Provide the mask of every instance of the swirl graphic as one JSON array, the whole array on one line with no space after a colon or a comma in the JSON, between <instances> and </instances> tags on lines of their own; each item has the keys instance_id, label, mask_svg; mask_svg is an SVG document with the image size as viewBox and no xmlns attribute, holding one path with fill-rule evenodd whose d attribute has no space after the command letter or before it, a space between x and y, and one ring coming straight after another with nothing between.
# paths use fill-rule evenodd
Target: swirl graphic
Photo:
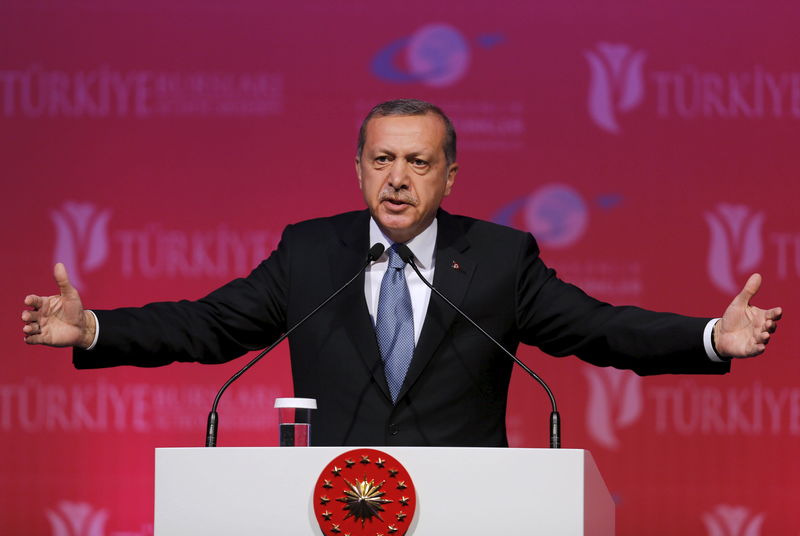
<instances>
[{"instance_id":1,"label":"swirl graphic","mask_svg":"<svg viewBox=\"0 0 800 536\"><path fill-rule=\"evenodd\" d=\"M523 211L526 228L538 238L542 243L554 248L565 248L575 243L584 235L588 222L588 209L580 193L569 185L556 183L551 183L543 186L527 198Z\"/></svg>"},{"instance_id":2,"label":"swirl graphic","mask_svg":"<svg viewBox=\"0 0 800 536\"><path fill-rule=\"evenodd\" d=\"M400 38L390 43L375 54L371 66L372 72L378 77L391 83L404 83L417 82L434 87L444 87L452 85L461 79L467 71L470 63L471 51L468 42L456 28L448 24L438 23L423 26L411 35ZM400 57L404 60L404 65L398 65Z\"/></svg>"}]
</instances>

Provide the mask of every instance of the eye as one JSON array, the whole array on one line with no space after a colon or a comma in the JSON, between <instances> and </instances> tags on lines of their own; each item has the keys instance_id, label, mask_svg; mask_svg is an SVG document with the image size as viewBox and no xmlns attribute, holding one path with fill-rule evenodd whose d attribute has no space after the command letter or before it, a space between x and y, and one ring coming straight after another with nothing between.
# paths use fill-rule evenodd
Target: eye
<instances>
[{"instance_id":1,"label":"eye","mask_svg":"<svg viewBox=\"0 0 800 536\"><path fill-rule=\"evenodd\" d=\"M416 167L426 167L428 164L428 162L424 160L417 158L415 158L411 160L411 164Z\"/></svg>"},{"instance_id":2,"label":"eye","mask_svg":"<svg viewBox=\"0 0 800 536\"><path fill-rule=\"evenodd\" d=\"M384 164L390 162L390 157L386 155L381 155L377 157L376 157L374 161L379 164Z\"/></svg>"}]
</instances>

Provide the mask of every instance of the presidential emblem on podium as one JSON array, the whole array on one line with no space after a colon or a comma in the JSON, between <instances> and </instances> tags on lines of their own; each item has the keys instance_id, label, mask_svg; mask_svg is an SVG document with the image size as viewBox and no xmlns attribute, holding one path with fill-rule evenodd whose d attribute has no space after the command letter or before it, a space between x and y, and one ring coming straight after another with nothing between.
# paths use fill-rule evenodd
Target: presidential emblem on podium
<instances>
[{"instance_id":1,"label":"presidential emblem on podium","mask_svg":"<svg viewBox=\"0 0 800 536\"><path fill-rule=\"evenodd\" d=\"M335 457L321 472L313 491L314 513L324 536L402 536L407 532L414 515L416 504L415 489L409 473L396 459L384 452L374 449L363 448L348 451Z\"/></svg>"}]
</instances>

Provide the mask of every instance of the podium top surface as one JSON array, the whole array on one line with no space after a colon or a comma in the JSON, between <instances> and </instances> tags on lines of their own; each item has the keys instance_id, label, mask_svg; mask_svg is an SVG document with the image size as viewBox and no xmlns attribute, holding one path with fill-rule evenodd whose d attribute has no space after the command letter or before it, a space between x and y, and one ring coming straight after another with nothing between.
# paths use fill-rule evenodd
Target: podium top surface
<instances>
[{"instance_id":1,"label":"podium top surface","mask_svg":"<svg viewBox=\"0 0 800 536\"><path fill-rule=\"evenodd\" d=\"M409 520L407 535L419 536L456 532L460 534L556 534L560 535L613 534L613 502L589 452L581 449L540 449L448 447L363 447L384 452L395 458L410 474L417 496L417 507L413 520ZM197 448L156 448L156 534L309 534L322 535L314 511L314 488L321 473L334 458L358 447L199 447ZM586 529L596 526L606 527L600 531Z\"/></svg>"}]
</instances>

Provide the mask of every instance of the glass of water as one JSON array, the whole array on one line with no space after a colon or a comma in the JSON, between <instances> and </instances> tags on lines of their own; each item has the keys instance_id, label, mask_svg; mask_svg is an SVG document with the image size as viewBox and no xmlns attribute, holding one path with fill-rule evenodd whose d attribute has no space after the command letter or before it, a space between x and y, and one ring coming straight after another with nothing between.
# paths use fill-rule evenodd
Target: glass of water
<instances>
[{"instance_id":1,"label":"glass of water","mask_svg":"<svg viewBox=\"0 0 800 536\"><path fill-rule=\"evenodd\" d=\"M311 412L317 408L316 399L305 398L276 398L274 407L278 409L279 423L279 446L309 446L310 436Z\"/></svg>"}]
</instances>

